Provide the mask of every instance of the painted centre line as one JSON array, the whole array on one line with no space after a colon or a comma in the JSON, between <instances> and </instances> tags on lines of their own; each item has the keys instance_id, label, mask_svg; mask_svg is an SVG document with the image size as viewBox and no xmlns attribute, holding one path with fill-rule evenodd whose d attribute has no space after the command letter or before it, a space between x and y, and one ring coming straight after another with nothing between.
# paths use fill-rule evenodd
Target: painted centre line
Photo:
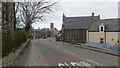
<instances>
[{"instance_id":1,"label":"painted centre line","mask_svg":"<svg viewBox=\"0 0 120 68\"><path fill-rule=\"evenodd\" d=\"M89 59L86 60L90 62L91 62L100 66L104 66L103 65L93 61Z\"/></svg>"},{"instance_id":2,"label":"painted centre line","mask_svg":"<svg viewBox=\"0 0 120 68\"><path fill-rule=\"evenodd\" d=\"M75 55L77 54L70 52L66 50L62 50L70 54Z\"/></svg>"}]
</instances>

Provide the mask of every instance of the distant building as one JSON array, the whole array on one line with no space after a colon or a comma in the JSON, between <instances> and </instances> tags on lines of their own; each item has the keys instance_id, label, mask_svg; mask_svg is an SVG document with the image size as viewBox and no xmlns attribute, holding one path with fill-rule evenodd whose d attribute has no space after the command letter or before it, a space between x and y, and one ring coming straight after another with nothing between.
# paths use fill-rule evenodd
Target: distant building
<instances>
[{"instance_id":1,"label":"distant building","mask_svg":"<svg viewBox=\"0 0 120 68\"><path fill-rule=\"evenodd\" d=\"M34 37L35 39L39 39L42 38L42 34L40 29L34 29Z\"/></svg>"},{"instance_id":2,"label":"distant building","mask_svg":"<svg viewBox=\"0 0 120 68\"><path fill-rule=\"evenodd\" d=\"M44 28L42 29L41 30L42 35L43 39L45 37L50 37L51 32L50 32L49 28Z\"/></svg>"},{"instance_id":3,"label":"distant building","mask_svg":"<svg viewBox=\"0 0 120 68\"><path fill-rule=\"evenodd\" d=\"M59 32L59 30L58 29L54 27L54 23L50 23L50 26L51 36L54 36L58 34Z\"/></svg>"},{"instance_id":4,"label":"distant building","mask_svg":"<svg viewBox=\"0 0 120 68\"><path fill-rule=\"evenodd\" d=\"M54 29L54 23L50 23L50 30L53 31Z\"/></svg>"},{"instance_id":5,"label":"distant building","mask_svg":"<svg viewBox=\"0 0 120 68\"><path fill-rule=\"evenodd\" d=\"M106 43L114 45L118 45L116 44L120 43L120 38L119 40L120 33L120 29L118 27L118 18L114 19L105 19L101 20L100 17L100 15L96 16L95 17L94 13L92 13L92 16L76 17L65 17L67 16L63 15L63 22L61 34L62 34L62 41L74 43L78 43L85 42L83 43L89 42L102 43Z\"/></svg>"},{"instance_id":6,"label":"distant building","mask_svg":"<svg viewBox=\"0 0 120 68\"><path fill-rule=\"evenodd\" d=\"M51 23L50 25L50 29L48 28L44 28L40 29L39 28L37 29L33 29L31 26L30 32L32 40L33 39L37 39L49 37L52 37L58 34L60 32L57 30L58 29L54 27L54 23Z\"/></svg>"}]
</instances>

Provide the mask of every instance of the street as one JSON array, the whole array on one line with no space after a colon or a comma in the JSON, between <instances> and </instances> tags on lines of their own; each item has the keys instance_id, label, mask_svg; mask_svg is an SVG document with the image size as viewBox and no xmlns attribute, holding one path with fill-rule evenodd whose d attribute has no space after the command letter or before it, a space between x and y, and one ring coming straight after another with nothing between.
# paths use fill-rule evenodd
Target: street
<instances>
[{"instance_id":1,"label":"street","mask_svg":"<svg viewBox=\"0 0 120 68\"><path fill-rule=\"evenodd\" d=\"M32 40L31 43L30 47L28 47L20 60L20 62L15 66L60 66L58 67L67 66L76 66L74 67L81 66L118 66L118 57L106 54L93 51L89 50L76 47L72 46L69 46L72 44L60 42L57 42L53 39L49 38L47 39L40 39Z\"/></svg>"},{"instance_id":2,"label":"street","mask_svg":"<svg viewBox=\"0 0 120 68\"><path fill-rule=\"evenodd\" d=\"M88 68L86 67L95 68L99 68L103 67L108 68L114 67L112 68L120 68L119 66L120 52L120 34L119 21L120 19L117 12L120 7L119 3L120 3L119 1L117 1L111 0L111 2L107 1L105 2L101 0L100 2L95 1L71 0L72 1L64 0L52 0L54 1L48 0L4 0L6 1L2 0L0 2L0 67L9 67L9 66L14 68L14 66L21 67L23 68L27 66L34 67L38 66L38 68L43 67L51 67L55 66L59 68Z\"/></svg>"}]
</instances>

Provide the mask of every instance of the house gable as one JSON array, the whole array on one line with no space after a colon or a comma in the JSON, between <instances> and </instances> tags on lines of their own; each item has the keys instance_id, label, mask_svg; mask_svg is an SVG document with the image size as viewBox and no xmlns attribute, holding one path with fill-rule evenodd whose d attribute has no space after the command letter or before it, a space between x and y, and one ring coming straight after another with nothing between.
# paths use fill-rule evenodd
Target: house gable
<instances>
[{"instance_id":1,"label":"house gable","mask_svg":"<svg viewBox=\"0 0 120 68\"><path fill-rule=\"evenodd\" d=\"M103 19L98 22L91 24L90 29L89 27L89 32L99 32L99 28L100 24L102 24L103 21L105 25L105 32L120 32L119 26L117 25L119 25L119 21L120 19L118 18L114 18L116 19Z\"/></svg>"}]
</instances>

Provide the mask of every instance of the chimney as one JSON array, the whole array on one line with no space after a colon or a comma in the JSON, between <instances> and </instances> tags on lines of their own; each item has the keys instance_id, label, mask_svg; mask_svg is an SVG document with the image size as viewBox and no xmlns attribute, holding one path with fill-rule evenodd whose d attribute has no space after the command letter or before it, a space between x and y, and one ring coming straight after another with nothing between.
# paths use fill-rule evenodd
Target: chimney
<instances>
[{"instance_id":1,"label":"chimney","mask_svg":"<svg viewBox=\"0 0 120 68\"><path fill-rule=\"evenodd\" d=\"M100 17L100 15L97 16Z\"/></svg>"},{"instance_id":2,"label":"chimney","mask_svg":"<svg viewBox=\"0 0 120 68\"><path fill-rule=\"evenodd\" d=\"M93 16L96 14L92 13L92 17Z\"/></svg>"}]
</instances>

